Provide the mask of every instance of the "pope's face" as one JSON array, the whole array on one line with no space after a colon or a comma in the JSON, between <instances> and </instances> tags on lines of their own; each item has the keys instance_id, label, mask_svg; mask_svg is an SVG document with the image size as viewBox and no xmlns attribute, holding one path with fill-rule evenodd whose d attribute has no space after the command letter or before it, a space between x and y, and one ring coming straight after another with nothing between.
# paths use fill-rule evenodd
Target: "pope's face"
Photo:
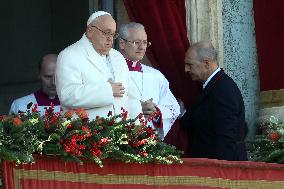
<instances>
[{"instance_id":1,"label":"pope's face","mask_svg":"<svg viewBox=\"0 0 284 189\"><path fill-rule=\"evenodd\" d=\"M127 39L121 39L120 42L120 48L125 57L126 58L130 60L135 61L141 60L144 56L147 48L148 43L147 42L147 35L144 29L135 29L131 28L128 30L129 35Z\"/></svg>"},{"instance_id":2,"label":"pope's face","mask_svg":"<svg viewBox=\"0 0 284 189\"><path fill-rule=\"evenodd\" d=\"M114 36L116 31L116 24L113 18L109 15L104 15L100 17L96 19L96 21L90 24L87 28L86 35L91 42L96 51L100 54L104 55L108 54L112 47L113 43Z\"/></svg>"}]
</instances>

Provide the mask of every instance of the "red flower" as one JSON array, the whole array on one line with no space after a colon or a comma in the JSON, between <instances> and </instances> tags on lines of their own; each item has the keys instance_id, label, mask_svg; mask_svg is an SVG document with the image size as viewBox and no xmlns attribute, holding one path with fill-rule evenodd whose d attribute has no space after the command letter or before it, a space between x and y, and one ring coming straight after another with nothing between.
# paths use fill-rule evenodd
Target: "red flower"
<instances>
[{"instance_id":1,"label":"red flower","mask_svg":"<svg viewBox=\"0 0 284 189\"><path fill-rule=\"evenodd\" d=\"M149 154L144 151L140 152L139 154L145 157L149 156L147 155Z\"/></svg>"},{"instance_id":2,"label":"red flower","mask_svg":"<svg viewBox=\"0 0 284 189\"><path fill-rule=\"evenodd\" d=\"M19 117L22 117L26 114L23 112L19 112L18 116L19 114ZM1 122L1 117L0 120Z\"/></svg>"},{"instance_id":3,"label":"red flower","mask_svg":"<svg viewBox=\"0 0 284 189\"><path fill-rule=\"evenodd\" d=\"M49 123L48 120L45 120L45 127L49 128L47 127L49 127Z\"/></svg>"},{"instance_id":4,"label":"red flower","mask_svg":"<svg viewBox=\"0 0 284 189\"><path fill-rule=\"evenodd\" d=\"M100 157L102 155L102 151L98 149L94 149L92 150L91 148L91 151L94 157Z\"/></svg>"},{"instance_id":5,"label":"red flower","mask_svg":"<svg viewBox=\"0 0 284 189\"><path fill-rule=\"evenodd\" d=\"M107 138L103 138L99 141L99 145L107 144L109 141L109 139Z\"/></svg>"},{"instance_id":6,"label":"red flower","mask_svg":"<svg viewBox=\"0 0 284 189\"><path fill-rule=\"evenodd\" d=\"M147 143L147 139L143 139L139 141L138 141L137 145L138 143L138 146L143 145Z\"/></svg>"},{"instance_id":7,"label":"red flower","mask_svg":"<svg viewBox=\"0 0 284 189\"><path fill-rule=\"evenodd\" d=\"M98 148L100 148L100 145L97 145L95 141L94 143L93 141L92 146L90 150L92 153L94 157L100 157L102 155L102 151Z\"/></svg>"},{"instance_id":8,"label":"red flower","mask_svg":"<svg viewBox=\"0 0 284 189\"><path fill-rule=\"evenodd\" d=\"M147 127L146 131L148 134L153 133L153 131L152 127Z\"/></svg>"},{"instance_id":9,"label":"red flower","mask_svg":"<svg viewBox=\"0 0 284 189\"><path fill-rule=\"evenodd\" d=\"M122 113L122 121L126 121L128 116L128 111L126 111Z\"/></svg>"},{"instance_id":10,"label":"red flower","mask_svg":"<svg viewBox=\"0 0 284 189\"><path fill-rule=\"evenodd\" d=\"M54 107L53 103L50 103L50 107L45 107L45 116L53 115L54 113Z\"/></svg>"},{"instance_id":11,"label":"red flower","mask_svg":"<svg viewBox=\"0 0 284 189\"><path fill-rule=\"evenodd\" d=\"M108 123L109 127L110 126L114 125L115 121L113 120L109 122Z\"/></svg>"},{"instance_id":12,"label":"red flower","mask_svg":"<svg viewBox=\"0 0 284 189\"><path fill-rule=\"evenodd\" d=\"M147 139L143 139L139 141L138 142L133 144L132 146L134 147L138 147L147 143Z\"/></svg>"},{"instance_id":13,"label":"red flower","mask_svg":"<svg viewBox=\"0 0 284 189\"><path fill-rule=\"evenodd\" d=\"M157 138L155 134L151 134L150 138L154 139L158 139Z\"/></svg>"},{"instance_id":14,"label":"red flower","mask_svg":"<svg viewBox=\"0 0 284 189\"><path fill-rule=\"evenodd\" d=\"M20 118L19 117L15 117L14 119L13 117L13 124L17 126L21 124L22 122Z\"/></svg>"},{"instance_id":15,"label":"red flower","mask_svg":"<svg viewBox=\"0 0 284 189\"><path fill-rule=\"evenodd\" d=\"M7 117L6 115L0 115L0 121L4 121Z\"/></svg>"},{"instance_id":16,"label":"red flower","mask_svg":"<svg viewBox=\"0 0 284 189\"><path fill-rule=\"evenodd\" d=\"M281 137L281 135L277 132L273 131L268 134L268 138L273 141L278 141Z\"/></svg>"},{"instance_id":17,"label":"red flower","mask_svg":"<svg viewBox=\"0 0 284 189\"><path fill-rule=\"evenodd\" d=\"M68 119L71 119L74 113L74 110L67 110L69 111L65 112L64 117Z\"/></svg>"},{"instance_id":18,"label":"red flower","mask_svg":"<svg viewBox=\"0 0 284 189\"><path fill-rule=\"evenodd\" d=\"M63 144L64 147L66 152L69 153L70 153L75 156L76 155L81 156L83 154L83 150L87 149L86 148L86 145L82 144L77 144L81 141L85 139L85 136L81 135L80 135L77 133L75 133L75 134L71 136L72 137L64 140L60 140L61 144Z\"/></svg>"},{"instance_id":19,"label":"red flower","mask_svg":"<svg viewBox=\"0 0 284 189\"><path fill-rule=\"evenodd\" d=\"M83 109L82 108L80 109L76 109L75 111L76 115L80 117L82 119L87 119L88 117L88 116L87 112Z\"/></svg>"},{"instance_id":20,"label":"red flower","mask_svg":"<svg viewBox=\"0 0 284 189\"><path fill-rule=\"evenodd\" d=\"M71 123L67 125L67 129L71 129L73 126Z\"/></svg>"},{"instance_id":21,"label":"red flower","mask_svg":"<svg viewBox=\"0 0 284 189\"><path fill-rule=\"evenodd\" d=\"M33 112L31 113L37 113L38 111L38 105L36 104L34 104L31 111Z\"/></svg>"},{"instance_id":22,"label":"red flower","mask_svg":"<svg viewBox=\"0 0 284 189\"><path fill-rule=\"evenodd\" d=\"M108 111L110 112L106 115L109 117L112 116L112 111Z\"/></svg>"},{"instance_id":23,"label":"red flower","mask_svg":"<svg viewBox=\"0 0 284 189\"><path fill-rule=\"evenodd\" d=\"M86 132L87 132L86 136L89 137L92 135L91 132L90 128L86 125L82 125L82 130Z\"/></svg>"}]
</instances>

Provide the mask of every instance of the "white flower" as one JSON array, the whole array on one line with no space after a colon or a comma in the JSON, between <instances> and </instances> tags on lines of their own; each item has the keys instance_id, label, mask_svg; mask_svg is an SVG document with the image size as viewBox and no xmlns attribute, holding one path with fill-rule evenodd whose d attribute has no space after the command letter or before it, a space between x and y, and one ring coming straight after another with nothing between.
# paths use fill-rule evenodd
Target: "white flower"
<instances>
[{"instance_id":1,"label":"white flower","mask_svg":"<svg viewBox=\"0 0 284 189\"><path fill-rule=\"evenodd\" d=\"M149 145L153 145L153 146L157 144L157 141L152 138L149 138L147 141L147 142Z\"/></svg>"},{"instance_id":2,"label":"white flower","mask_svg":"<svg viewBox=\"0 0 284 189\"><path fill-rule=\"evenodd\" d=\"M277 131L282 135L284 135L284 129L282 128L281 128Z\"/></svg>"},{"instance_id":3,"label":"white flower","mask_svg":"<svg viewBox=\"0 0 284 189\"><path fill-rule=\"evenodd\" d=\"M31 118L33 119L29 119L29 122L33 125L37 124L39 122L38 118Z\"/></svg>"},{"instance_id":4,"label":"white flower","mask_svg":"<svg viewBox=\"0 0 284 189\"><path fill-rule=\"evenodd\" d=\"M123 140L119 141L120 144L128 144L128 141L121 141Z\"/></svg>"},{"instance_id":5,"label":"white flower","mask_svg":"<svg viewBox=\"0 0 284 189\"><path fill-rule=\"evenodd\" d=\"M127 139L127 135L126 134L122 134L119 139L119 141L118 139L119 144L128 144L128 141L123 139Z\"/></svg>"},{"instance_id":6,"label":"white flower","mask_svg":"<svg viewBox=\"0 0 284 189\"><path fill-rule=\"evenodd\" d=\"M122 134L120 138L121 139L127 139L127 135L126 134Z\"/></svg>"},{"instance_id":7,"label":"white flower","mask_svg":"<svg viewBox=\"0 0 284 189\"><path fill-rule=\"evenodd\" d=\"M71 120L67 120L61 124L64 125L62 126L67 127L71 122Z\"/></svg>"},{"instance_id":8,"label":"white flower","mask_svg":"<svg viewBox=\"0 0 284 189\"><path fill-rule=\"evenodd\" d=\"M269 121L273 124L278 124L278 120L275 116L271 116L269 119Z\"/></svg>"}]
</instances>

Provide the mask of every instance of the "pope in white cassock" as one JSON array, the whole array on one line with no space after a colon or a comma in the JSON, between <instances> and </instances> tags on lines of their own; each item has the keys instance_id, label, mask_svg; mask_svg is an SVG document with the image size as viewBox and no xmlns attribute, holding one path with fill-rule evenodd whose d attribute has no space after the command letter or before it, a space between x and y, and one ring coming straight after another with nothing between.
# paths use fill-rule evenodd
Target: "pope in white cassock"
<instances>
[{"instance_id":1,"label":"pope in white cassock","mask_svg":"<svg viewBox=\"0 0 284 189\"><path fill-rule=\"evenodd\" d=\"M45 115L46 108L49 108L52 104L54 108L54 112L60 112L60 103L57 95L56 90L54 79L56 66L57 56L56 54L47 54L42 57L39 63L38 68L38 72L39 70L38 76L41 81L41 89L38 90L26 96L17 99L13 101L10 110L9 114L15 113L16 114L19 112L26 112L27 110L27 106L31 103L35 105L36 104L37 105L37 109L41 116Z\"/></svg>"},{"instance_id":2,"label":"pope in white cassock","mask_svg":"<svg viewBox=\"0 0 284 189\"><path fill-rule=\"evenodd\" d=\"M148 123L152 126L158 127L158 131L160 137L163 139L169 131L171 127L179 115L180 113L180 108L178 103L176 99L170 90L168 81L161 72L153 68L140 63L145 54L146 50L151 44L151 43L147 41L147 35L144 28L143 24L137 23L132 22L130 23L121 25L119 29L119 36L120 38L119 43L120 51L124 56L126 60L132 77L133 77L135 85L138 89L140 94L140 100L142 104L143 113L145 117L149 116L156 111L160 111L161 115L156 116L151 123Z\"/></svg>"},{"instance_id":3,"label":"pope in white cassock","mask_svg":"<svg viewBox=\"0 0 284 189\"><path fill-rule=\"evenodd\" d=\"M134 118L142 112L141 105L139 101L138 91L131 83L130 77L127 65L125 60L121 53L112 48L113 40L117 37L116 30L116 23L109 13L102 11L98 11L91 15L87 22L86 32L85 32L80 40L65 49L59 54L56 69L56 87L63 111L80 108L86 109L90 119L94 119L97 116L106 117L111 110L114 115L121 113L121 108L128 110L130 118Z\"/></svg>"}]
</instances>

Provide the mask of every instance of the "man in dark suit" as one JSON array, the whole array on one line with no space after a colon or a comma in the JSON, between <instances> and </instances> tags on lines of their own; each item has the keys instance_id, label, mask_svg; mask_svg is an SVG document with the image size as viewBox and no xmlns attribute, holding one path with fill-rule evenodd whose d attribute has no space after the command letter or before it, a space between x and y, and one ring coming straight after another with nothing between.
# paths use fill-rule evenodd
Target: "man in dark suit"
<instances>
[{"instance_id":1,"label":"man in dark suit","mask_svg":"<svg viewBox=\"0 0 284 189\"><path fill-rule=\"evenodd\" d=\"M182 117L180 121L182 128L186 130L189 134L189 156L195 158L205 158L225 160L247 160L247 155L244 142L246 132L245 113L244 105L241 93L236 84L223 70L218 67L217 56L217 52L216 51L210 42L198 42L190 47L186 53L185 62L185 71L189 73L192 79L203 83L203 91L197 99L196 101Z\"/></svg>"}]
</instances>

